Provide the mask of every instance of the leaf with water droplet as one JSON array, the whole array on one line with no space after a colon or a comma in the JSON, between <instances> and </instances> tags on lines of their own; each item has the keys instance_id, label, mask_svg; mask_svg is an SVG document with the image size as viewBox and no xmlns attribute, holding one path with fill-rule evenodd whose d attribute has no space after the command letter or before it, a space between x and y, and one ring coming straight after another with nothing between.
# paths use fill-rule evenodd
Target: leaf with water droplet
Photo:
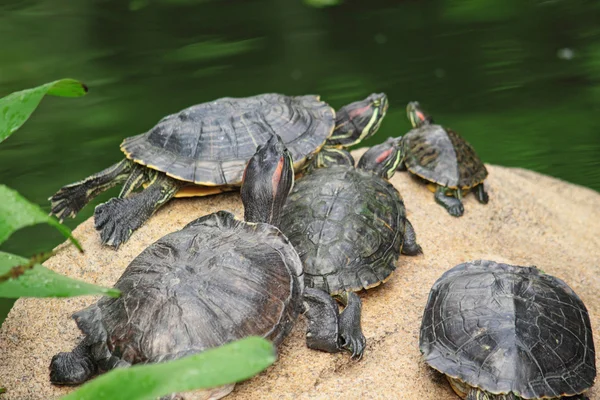
<instances>
[{"instance_id":1,"label":"leaf with water droplet","mask_svg":"<svg viewBox=\"0 0 600 400\"><path fill-rule=\"evenodd\" d=\"M275 349L269 341L259 337L247 337L247 338L180 359L153 364L139 365L127 368L117 368L88 382L76 391L64 396L59 400L82 400L86 399L103 400L123 399L134 400L156 399L161 396L198 389L213 388L247 379L257 374L272 364L276 359Z\"/></svg>"},{"instance_id":2,"label":"leaf with water droplet","mask_svg":"<svg viewBox=\"0 0 600 400\"><path fill-rule=\"evenodd\" d=\"M78 242L72 235L70 229L63 225L54 217L48 215L41 210L40 207L30 202L15 191L3 185L0 185L0 244L4 242L12 233L24 227L42 223L46 223L54 227L66 237L82 252L84 251Z\"/></svg>"},{"instance_id":3,"label":"leaf with water droplet","mask_svg":"<svg viewBox=\"0 0 600 400\"><path fill-rule=\"evenodd\" d=\"M0 298L7 298L32 297L69 297L85 295L107 295L113 297L117 297L121 294L119 290L112 288L107 288L95 285L59 274L39 264L33 264L32 267L19 272L18 277L5 280L0 283ZM0 252L0 279L14 274L15 267L27 265L31 260L10 253Z\"/></svg>"},{"instance_id":4,"label":"leaf with water droplet","mask_svg":"<svg viewBox=\"0 0 600 400\"><path fill-rule=\"evenodd\" d=\"M24 124L39 104L45 94L64 97L79 97L85 95L88 90L84 84L78 81L71 79L62 79L33 88L13 93L0 99L0 110L1 114L0 123L0 143L4 140Z\"/></svg>"}]
</instances>

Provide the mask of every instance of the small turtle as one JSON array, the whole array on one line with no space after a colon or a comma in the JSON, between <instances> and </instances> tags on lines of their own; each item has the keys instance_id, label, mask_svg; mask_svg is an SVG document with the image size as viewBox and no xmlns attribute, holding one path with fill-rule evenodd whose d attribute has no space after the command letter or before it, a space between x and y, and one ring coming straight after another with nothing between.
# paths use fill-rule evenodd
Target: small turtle
<instances>
[{"instance_id":1,"label":"small turtle","mask_svg":"<svg viewBox=\"0 0 600 400\"><path fill-rule=\"evenodd\" d=\"M388 181L396 170L400 157L398 140L391 139L368 150L359 161L356 169L351 155L345 150L327 149L317 155L317 164L322 167L314 169L302 177L295 186L282 212L281 229L295 247L304 265L305 286L321 289L332 295L346 307L340 316L339 326L341 342L338 347L351 351L354 358L361 358L365 347L365 340L361 327L361 300L354 292L375 287L386 281L394 270L400 253L415 255L422 253L413 228L407 218L403 201L398 191Z\"/></svg>"},{"instance_id":2,"label":"small turtle","mask_svg":"<svg viewBox=\"0 0 600 400\"><path fill-rule=\"evenodd\" d=\"M413 174L431 183L429 187L435 194L435 201L444 207L450 215L457 217L464 215L464 208L460 198L470 190L474 191L480 203L487 204L489 198L484 188L483 182L489 173L471 145L454 131L432 123L433 119L422 110L418 102L410 102L407 107L407 114L413 129L403 136L401 144L402 161L399 166L399 170L408 170Z\"/></svg>"},{"instance_id":3,"label":"small turtle","mask_svg":"<svg viewBox=\"0 0 600 400\"><path fill-rule=\"evenodd\" d=\"M98 372L139 363L152 363L175 359L251 335L263 336L277 345L287 336L300 312L305 312L310 326L308 336L323 337L322 332L337 332L338 307L329 303L330 295L315 289L304 289L302 263L294 248L277 227L280 212L294 181L292 158L279 137L274 137L259 148L245 170L241 195L245 210L245 222L238 220L229 212L221 211L194 220L179 231L166 235L148 247L131 262L115 285L123 294L118 298L103 297L96 303L74 314L74 319L85 337L72 352L56 354L51 360L50 379L53 384L76 385L88 380ZM232 385L217 390L212 398L221 398L233 389ZM333 347L340 339L327 337L333 344L320 343L319 349ZM303 295L313 307L307 310Z\"/></svg>"},{"instance_id":4,"label":"small turtle","mask_svg":"<svg viewBox=\"0 0 600 400\"><path fill-rule=\"evenodd\" d=\"M534 267L522 267L485 260L478 260L457 265L443 274L432 287L424 313L420 333L420 349L427 364L445 375L456 393L462 398L477 400L555 399L572 396L571 399L584 399L583 393L592 386L596 375L595 352L589 316L586 307L574 291L562 280L544 273Z\"/></svg>"},{"instance_id":5,"label":"small turtle","mask_svg":"<svg viewBox=\"0 0 600 400\"><path fill-rule=\"evenodd\" d=\"M279 94L265 94L244 98L224 98L190 107L160 120L156 126L146 133L126 138L120 146L126 158L118 163L81 181L65 186L50 198L52 212L60 221L69 216L73 217L94 197L114 185L124 183L119 196L95 208L95 225L104 244L117 248L159 208L173 197L202 196L235 189L240 186L245 165L254 153L257 145L263 144L274 134L280 135L295 160L294 170L299 171L322 146L348 147L366 139L377 131L387 110L388 104L386 94L371 94L367 99L343 106L337 113L316 95L286 96ZM143 185L147 187L142 192L127 196Z\"/></svg>"}]
</instances>

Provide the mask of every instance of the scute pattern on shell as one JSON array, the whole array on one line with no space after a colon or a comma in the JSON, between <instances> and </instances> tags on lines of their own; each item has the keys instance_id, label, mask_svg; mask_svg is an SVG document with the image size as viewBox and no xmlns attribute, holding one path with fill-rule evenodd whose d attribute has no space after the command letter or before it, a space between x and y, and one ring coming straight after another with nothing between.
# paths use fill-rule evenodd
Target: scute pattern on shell
<instances>
[{"instance_id":1,"label":"scute pattern on shell","mask_svg":"<svg viewBox=\"0 0 600 400\"><path fill-rule=\"evenodd\" d=\"M443 128L439 125L426 125L422 127L413 129L404 136L402 140L403 152L406 156L405 163L408 169L413 173L425 179L453 189L469 189L484 181L487 176L487 170L471 145L453 130Z\"/></svg>"},{"instance_id":2,"label":"scute pattern on shell","mask_svg":"<svg viewBox=\"0 0 600 400\"><path fill-rule=\"evenodd\" d=\"M301 261L285 236L276 228L267 224L251 224L235 219L232 214L222 211L195 220L180 231L165 236L147 248L131 262L115 286L124 294L116 299L104 297L96 304L75 314L76 323L92 342L106 343L109 351L131 363L156 362L202 351L250 335L262 336L278 344L289 332L301 309L303 282Z\"/></svg>"},{"instance_id":3,"label":"scute pattern on shell","mask_svg":"<svg viewBox=\"0 0 600 400\"><path fill-rule=\"evenodd\" d=\"M595 353L589 316L585 306L578 296L560 279L545 274L533 267L520 267L483 260L459 264L442 275L432 287L424 313L420 336L420 348L427 363L440 372L495 394L512 392L527 399L573 395L583 392L592 385L596 373Z\"/></svg>"},{"instance_id":4,"label":"scute pattern on shell","mask_svg":"<svg viewBox=\"0 0 600 400\"><path fill-rule=\"evenodd\" d=\"M287 96L271 93L244 98L223 98L210 102L199 104L163 118L156 126L146 133L126 138L120 146L128 158L180 180L206 185L240 185L246 163L256 151L257 145L264 143L276 132L283 140L296 163L301 163L324 143L333 131L335 123L335 111L315 95L297 96Z\"/></svg>"},{"instance_id":5,"label":"scute pattern on shell","mask_svg":"<svg viewBox=\"0 0 600 400\"><path fill-rule=\"evenodd\" d=\"M284 208L282 215L281 229L295 247L304 265L306 286L320 288L332 294L348 291L357 291L375 286L385 280L393 271L403 243L406 216L403 202L397 190L388 182L369 172L344 166L317 169L298 180Z\"/></svg>"}]
</instances>

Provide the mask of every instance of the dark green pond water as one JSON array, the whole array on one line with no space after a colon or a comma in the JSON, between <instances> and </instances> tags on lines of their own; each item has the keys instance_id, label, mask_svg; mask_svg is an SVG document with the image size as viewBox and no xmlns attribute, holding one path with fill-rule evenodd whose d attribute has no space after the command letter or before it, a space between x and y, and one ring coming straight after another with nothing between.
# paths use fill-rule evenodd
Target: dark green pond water
<instances>
[{"instance_id":1,"label":"dark green pond water","mask_svg":"<svg viewBox=\"0 0 600 400\"><path fill-rule=\"evenodd\" d=\"M49 211L48 197L63 185L83 178L123 158L118 148L121 138L146 131L165 115L191 105L224 96L244 96L271 91L292 94L318 93L335 108L375 92L387 92L391 108L378 134L367 145L405 132L410 128L403 109L408 101L419 100L441 123L457 130L473 144L482 158L489 163L528 168L600 190L600 2L569 0L346 1L333 7L317 8L301 0L227 1L190 0L28 1L3 0L0 5L0 96L67 76L84 81L90 89L88 96L78 99L48 98L17 134L0 144L0 180ZM51 248L63 239L51 229L40 225L17 233L1 248L24 255ZM67 225L72 227L91 215L95 205L118 193L116 188L96 200Z\"/></svg>"}]
</instances>

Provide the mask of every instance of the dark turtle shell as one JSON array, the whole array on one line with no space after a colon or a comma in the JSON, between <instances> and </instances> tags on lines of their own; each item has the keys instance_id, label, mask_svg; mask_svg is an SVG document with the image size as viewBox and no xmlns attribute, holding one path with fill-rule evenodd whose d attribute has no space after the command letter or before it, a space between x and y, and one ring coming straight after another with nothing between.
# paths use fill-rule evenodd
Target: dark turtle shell
<instances>
[{"instance_id":1,"label":"dark turtle shell","mask_svg":"<svg viewBox=\"0 0 600 400\"><path fill-rule=\"evenodd\" d=\"M595 353L589 316L586 307L576 293L561 280L541 272L534 267L521 267L483 260L459 264L443 274L432 287L423 317L420 335L420 348L426 362L435 369L451 377L494 394L512 393L527 399L553 398L581 393L592 385L596 374Z\"/></svg>"},{"instance_id":2,"label":"dark turtle shell","mask_svg":"<svg viewBox=\"0 0 600 400\"><path fill-rule=\"evenodd\" d=\"M489 173L471 145L463 138L455 132L438 125L428 125L410 130L402 139L402 150L405 157L404 162L408 170L414 174L424 179L452 189L469 189L483 182Z\"/></svg>"},{"instance_id":3,"label":"dark turtle shell","mask_svg":"<svg viewBox=\"0 0 600 400\"><path fill-rule=\"evenodd\" d=\"M120 298L103 298L97 303L75 314L74 317L79 327L87 336L88 343L98 343L112 354L130 363L153 362L181 357L251 335L263 336L277 344L289 333L301 309L303 286L301 262L293 248L283 234L276 227L261 223L247 223L236 219L229 212L222 211L194 220L180 231L165 236L148 247L133 260L115 286L123 293Z\"/></svg>"},{"instance_id":4,"label":"dark turtle shell","mask_svg":"<svg viewBox=\"0 0 600 400\"><path fill-rule=\"evenodd\" d=\"M121 145L121 149L128 158L180 180L208 186L231 185L240 186L246 163L254 154L258 145L266 142L274 133L279 135L292 155L296 167L303 165L307 158L321 147L332 133L335 125L335 111L315 95L299 96L286 96L278 94L263 94L245 98L224 98L190 107L162 119L156 126L146 133L126 138Z\"/></svg>"},{"instance_id":5,"label":"dark turtle shell","mask_svg":"<svg viewBox=\"0 0 600 400\"><path fill-rule=\"evenodd\" d=\"M332 294L371 288L385 281L394 270L403 244L406 216L403 201L397 190L388 182L370 172L347 166L335 166L315 170L298 181L289 197L282 213L281 229L296 249L304 265L305 285L320 288Z\"/></svg>"}]
</instances>

